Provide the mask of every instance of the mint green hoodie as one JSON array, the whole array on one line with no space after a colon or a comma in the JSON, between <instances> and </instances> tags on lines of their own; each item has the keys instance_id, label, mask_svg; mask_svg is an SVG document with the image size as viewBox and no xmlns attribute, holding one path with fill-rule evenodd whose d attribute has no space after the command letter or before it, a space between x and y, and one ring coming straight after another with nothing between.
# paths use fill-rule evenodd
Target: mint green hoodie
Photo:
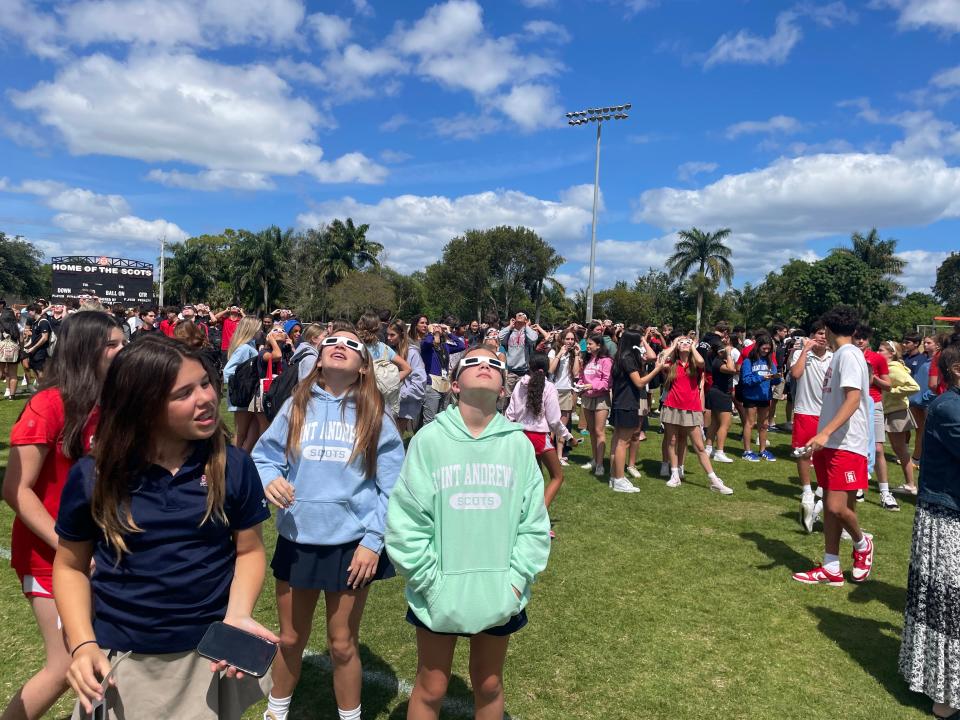
<instances>
[{"instance_id":1,"label":"mint green hoodie","mask_svg":"<svg viewBox=\"0 0 960 720\"><path fill-rule=\"evenodd\" d=\"M406 598L415 615L433 632L474 634L505 623L527 605L535 576L545 568L550 550L549 521L543 498L543 479L531 445L519 426L496 414L478 439L473 437L466 428L458 408L452 406L412 437L400 475L389 500L385 541L389 557L406 582Z\"/></svg>"}]
</instances>

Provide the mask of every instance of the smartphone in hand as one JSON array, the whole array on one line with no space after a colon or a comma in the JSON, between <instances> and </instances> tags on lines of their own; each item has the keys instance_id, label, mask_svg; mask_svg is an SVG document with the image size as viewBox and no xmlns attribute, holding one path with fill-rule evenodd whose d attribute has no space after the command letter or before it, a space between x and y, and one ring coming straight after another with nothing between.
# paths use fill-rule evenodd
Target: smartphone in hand
<instances>
[{"instance_id":1,"label":"smartphone in hand","mask_svg":"<svg viewBox=\"0 0 960 720\"><path fill-rule=\"evenodd\" d=\"M215 662L224 661L246 674L259 678L264 676L269 670L277 651L277 644L220 621L211 624L197 648L198 654Z\"/></svg>"}]
</instances>

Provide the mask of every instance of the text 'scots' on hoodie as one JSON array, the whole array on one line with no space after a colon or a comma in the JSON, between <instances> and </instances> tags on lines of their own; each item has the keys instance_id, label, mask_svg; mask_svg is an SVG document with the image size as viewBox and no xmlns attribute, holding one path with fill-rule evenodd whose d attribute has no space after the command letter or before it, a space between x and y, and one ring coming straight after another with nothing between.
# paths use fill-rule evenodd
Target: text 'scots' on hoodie
<instances>
[{"instance_id":1,"label":"text 'scots' on hoodie","mask_svg":"<svg viewBox=\"0 0 960 720\"><path fill-rule=\"evenodd\" d=\"M389 503L386 540L389 557L406 582L406 598L413 612L426 626L437 632L475 633L505 623L527 605L535 576L545 568L550 550L548 514L544 505L542 476L530 444L520 426L496 414L478 439L467 430L457 407L439 413L435 422L423 428L411 441L398 484Z\"/></svg>"},{"instance_id":2,"label":"text 'scots' on hoodie","mask_svg":"<svg viewBox=\"0 0 960 720\"><path fill-rule=\"evenodd\" d=\"M388 415L384 415L379 439L376 475L364 478L362 454L351 463L347 462L353 450L357 410L353 402L336 397L314 385L301 434L299 453L292 459L287 458L286 447L291 401L285 402L278 415L257 443L252 454L264 487L281 475L294 486L295 498L291 506L277 512L277 532L292 542L314 545L337 545L360 540L360 544L378 554L382 550L388 500L400 471L404 454L402 442L394 422Z\"/></svg>"}]
</instances>

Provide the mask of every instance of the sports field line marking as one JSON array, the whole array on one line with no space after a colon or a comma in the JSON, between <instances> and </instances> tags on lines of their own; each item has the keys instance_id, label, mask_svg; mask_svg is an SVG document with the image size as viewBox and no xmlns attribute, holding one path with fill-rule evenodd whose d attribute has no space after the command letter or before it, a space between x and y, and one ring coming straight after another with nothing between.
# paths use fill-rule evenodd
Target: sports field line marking
<instances>
[{"instance_id":1,"label":"sports field line marking","mask_svg":"<svg viewBox=\"0 0 960 720\"><path fill-rule=\"evenodd\" d=\"M11 559L11 554L9 549L5 547L0 546L0 558L8 560Z\"/></svg>"},{"instance_id":2,"label":"sports field line marking","mask_svg":"<svg viewBox=\"0 0 960 720\"><path fill-rule=\"evenodd\" d=\"M372 684L387 690L395 690L400 696L409 697L413 689L412 683L401 678L376 670L363 670L364 682ZM446 713L459 717L472 718L474 714L473 703L457 698L446 697L443 702L443 709ZM332 672L332 664L327 654L307 649L304 654L304 660L318 667L327 672ZM508 714L504 717L520 720L519 718Z\"/></svg>"}]
</instances>

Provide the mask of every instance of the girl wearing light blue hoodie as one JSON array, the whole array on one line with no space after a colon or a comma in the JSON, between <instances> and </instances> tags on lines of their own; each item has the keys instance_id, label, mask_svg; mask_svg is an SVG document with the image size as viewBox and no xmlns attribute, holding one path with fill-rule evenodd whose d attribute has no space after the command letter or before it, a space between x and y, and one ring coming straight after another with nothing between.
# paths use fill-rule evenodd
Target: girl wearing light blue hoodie
<instances>
[{"instance_id":1,"label":"girl wearing light blue hoodie","mask_svg":"<svg viewBox=\"0 0 960 720\"><path fill-rule=\"evenodd\" d=\"M362 671L359 654L359 627L370 582L394 576L394 570L383 550L387 503L403 462L403 447L396 425L385 411L369 352L354 332L340 330L321 341L319 362L305 381L300 383L252 452L268 501L280 509L277 514L278 543L271 566L275 575L281 644L272 672L273 686L264 720L286 720L292 694L300 676L303 654L312 628L314 612L322 591L325 599L328 643L333 666L334 686L340 720L359 720Z\"/></svg>"}]
</instances>

